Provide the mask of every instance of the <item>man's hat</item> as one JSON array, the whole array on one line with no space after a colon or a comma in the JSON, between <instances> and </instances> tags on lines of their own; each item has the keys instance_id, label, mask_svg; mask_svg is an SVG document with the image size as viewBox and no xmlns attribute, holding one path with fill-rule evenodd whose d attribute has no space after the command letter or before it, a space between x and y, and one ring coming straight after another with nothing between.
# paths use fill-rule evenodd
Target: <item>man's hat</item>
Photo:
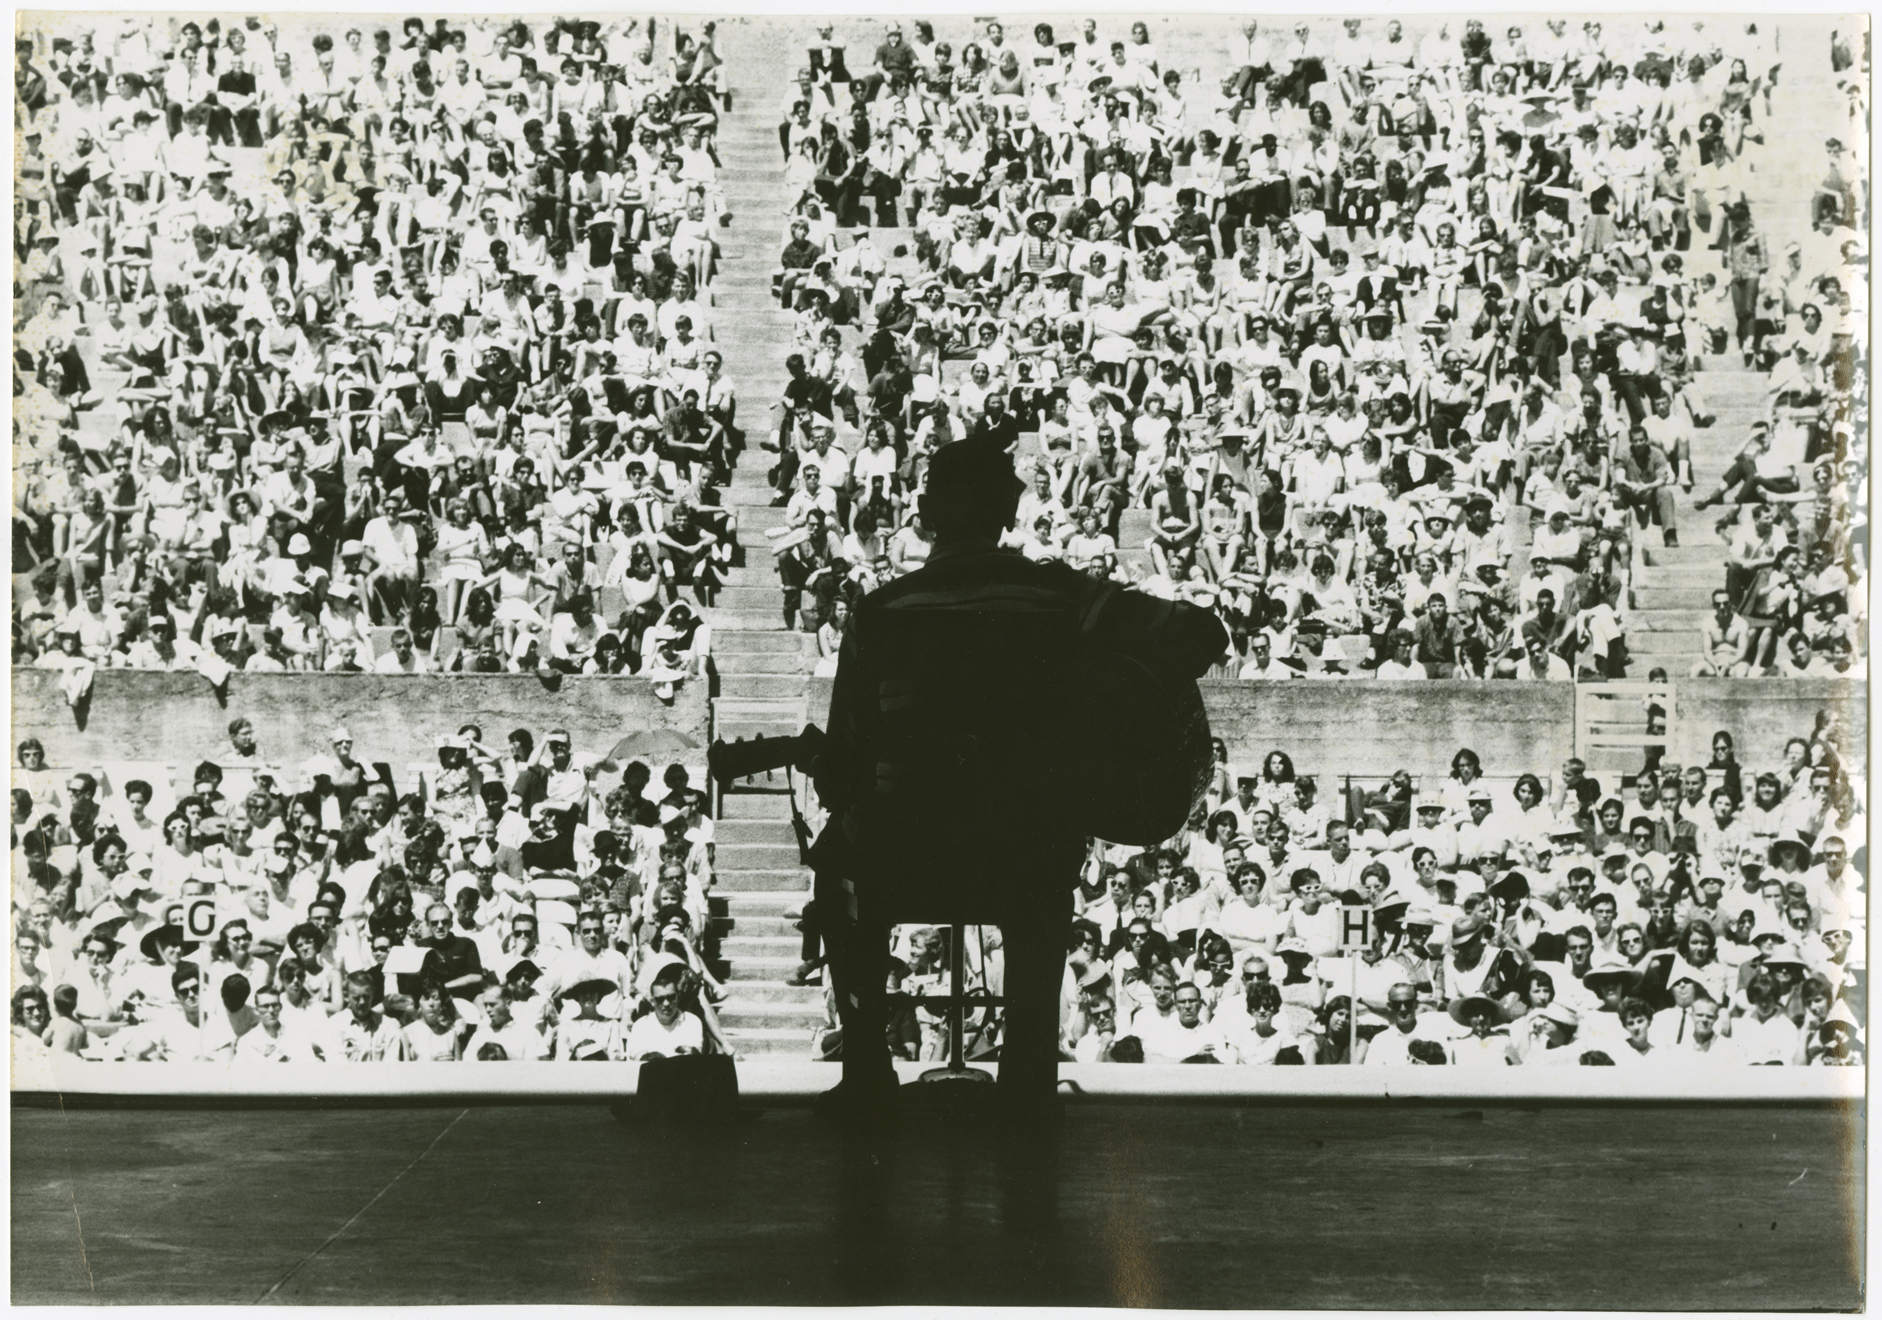
<instances>
[{"instance_id":1,"label":"man's hat","mask_svg":"<svg viewBox=\"0 0 1882 1320\"><path fill-rule=\"evenodd\" d=\"M1487 1011L1492 1015L1493 1024L1498 1015L1496 1001L1482 994L1475 994L1456 999L1449 1005L1449 1013L1453 1020L1463 1025L1468 1025L1472 1013Z\"/></svg>"},{"instance_id":2,"label":"man's hat","mask_svg":"<svg viewBox=\"0 0 1882 1320\"><path fill-rule=\"evenodd\" d=\"M1581 978L1591 988L1596 980L1619 979L1635 985L1644 975L1643 970L1627 963L1616 954L1609 952L1602 955Z\"/></svg>"},{"instance_id":3,"label":"man's hat","mask_svg":"<svg viewBox=\"0 0 1882 1320\"><path fill-rule=\"evenodd\" d=\"M1490 886L1489 892L1494 898L1520 900L1529 897L1531 891L1529 883L1524 875L1518 871L1511 871Z\"/></svg>"},{"instance_id":4,"label":"man's hat","mask_svg":"<svg viewBox=\"0 0 1882 1320\"><path fill-rule=\"evenodd\" d=\"M1381 893L1373 903L1373 912L1386 913L1396 909L1409 911L1411 905L1410 900L1400 889L1393 887Z\"/></svg>"},{"instance_id":5,"label":"man's hat","mask_svg":"<svg viewBox=\"0 0 1882 1320\"><path fill-rule=\"evenodd\" d=\"M1796 832L1786 832L1778 835L1772 839L1769 845L1769 858L1773 867L1777 864L1781 850L1801 850L1804 855L1803 860L1808 865L1812 846L1807 843Z\"/></svg>"},{"instance_id":6,"label":"man's hat","mask_svg":"<svg viewBox=\"0 0 1882 1320\"><path fill-rule=\"evenodd\" d=\"M1845 1002L1838 1000L1833 1006L1825 1020L1818 1029L1820 1039L1827 1044L1831 1041L1834 1033L1840 1030L1849 1034L1852 1039L1860 1040L1862 1033L1860 1025Z\"/></svg>"},{"instance_id":7,"label":"man's hat","mask_svg":"<svg viewBox=\"0 0 1882 1320\"><path fill-rule=\"evenodd\" d=\"M1666 985L1670 989L1682 981L1692 981L1697 991L1709 1000L1716 998L1706 984L1701 971L1676 953L1666 977Z\"/></svg>"},{"instance_id":8,"label":"man's hat","mask_svg":"<svg viewBox=\"0 0 1882 1320\"><path fill-rule=\"evenodd\" d=\"M1807 969L1808 965L1796 945L1785 941L1777 945L1763 956L1763 965L1768 968L1782 965Z\"/></svg>"},{"instance_id":9,"label":"man's hat","mask_svg":"<svg viewBox=\"0 0 1882 1320\"><path fill-rule=\"evenodd\" d=\"M579 999L591 995L603 996L619 993L619 986L614 982L598 976L584 979L561 991L557 997L564 999Z\"/></svg>"},{"instance_id":10,"label":"man's hat","mask_svg":"<svg viewBox=\"0 0 1882 1320\"><path fill-rule=\"evenodd\" d=\"M1480 910L1458 916L1452 923L1450 943L1454 946L1465 943L1484 934L1489 924L1487 919Z\"/></svg>"},{"instance_id":11,"label":"man's hat","mask_svg":"<svg viewBox=\"0 0 1882 1320\"><path fill-rule=\"evenodd\" d=\"M536 962L526 957L518 957L513 961L502 972L502 981L509 983L520 975L526 975L532 978L540 978L543 970Z\"/></svg>"},{"instance_id":12,"label":"man's hat","mask_svg":"<svg viewBox=\"0 0 1882 1320\"><path fill-rule=\"evenodd\" d=\"M1533 1011L1533 1015L1544 1019L1570 1030L1578 1029L1580 1022L1580 1018L1576 1011L1561 1001L1552 1001L1551 1003Z\"/></svg>"},{"instance_id":13,"label":"man's hat","mask_svg":"<svg viewBox=\"0 0 1882 1320\"><path fill-rule=\"evenodd\" d=\"M182 928L175 925L165 924L153 927L145 934L140 943L140 951L146 959L153 963L161 962L161 949L168 947L178 947L185 956L201 947L198 941L184 939Z\"/></svg>"}]
</instances>

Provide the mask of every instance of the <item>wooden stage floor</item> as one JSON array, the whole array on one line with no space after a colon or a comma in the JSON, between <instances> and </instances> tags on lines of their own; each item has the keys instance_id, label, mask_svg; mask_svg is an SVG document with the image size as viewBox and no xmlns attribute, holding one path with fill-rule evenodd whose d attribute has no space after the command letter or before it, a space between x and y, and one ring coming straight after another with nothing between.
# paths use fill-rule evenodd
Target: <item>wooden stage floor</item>
<instances>
[{"instance_id":1,"label":"wooden stage floor","mask_svg":"<svg viewBox=\"0 0 1882 1320\"><path fill-rule=\"evenodd\" d=\"M775 1109L719 1131L621 1126L604 1106L287 1110L12 1110L12 1301L16 1303L598 1303L763 1305L873 1303L1142 1305L1181 1308L1849 1309L1861 1305L1861 1156L1850 1109L1742 1107L1219 1106L1170 1104L1076 1106L1057 1135L1016 1140L937 1120L910 1119L872 1138L830 1131L801 1109Z\"/></svg>"}]
</instances>

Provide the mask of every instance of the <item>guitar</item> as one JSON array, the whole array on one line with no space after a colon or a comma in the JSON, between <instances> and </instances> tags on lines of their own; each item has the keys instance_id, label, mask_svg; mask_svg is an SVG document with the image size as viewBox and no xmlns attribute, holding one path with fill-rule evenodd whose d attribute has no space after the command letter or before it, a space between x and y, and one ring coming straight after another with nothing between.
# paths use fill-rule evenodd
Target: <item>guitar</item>
<instances>
[{"instance_id":1,"label":"guitar","mask_svg":"<svg viewBox=\"0 0 1882 1320\"><path fill-rule=\"evenodd\" d=\"M1070 787L1074 818L1086 832L1105 841L1142 847L1157 845L1178 834L1209 787L1212 760L1209 724L1195 681L1166 682L1143 663L1117 652L1093 649L1081 653L1074 670L1072 708L1077 714L1071 759L1077 770Z\"/></svg>"},{"instance_id":2,"label":"guitar","mask_svg":"<svg viewBox=\"0 0 1882 1320\"><path fill-rule=\"evenodd\" d=\"M1195 682L1167 683L1141 662L1112 650L1087 649L1076 659L1071 681L1072 730L1065 763L1075 768L1067 786L1072 817L1082 831L1109 842L1149 848L1178 834L1209 787L1212 759L1208 720ZM714 743L709 752L710 773L723 784L788 765L808 775L827 735L810 724L799 735Z\"/></svg>"}]
</instances>

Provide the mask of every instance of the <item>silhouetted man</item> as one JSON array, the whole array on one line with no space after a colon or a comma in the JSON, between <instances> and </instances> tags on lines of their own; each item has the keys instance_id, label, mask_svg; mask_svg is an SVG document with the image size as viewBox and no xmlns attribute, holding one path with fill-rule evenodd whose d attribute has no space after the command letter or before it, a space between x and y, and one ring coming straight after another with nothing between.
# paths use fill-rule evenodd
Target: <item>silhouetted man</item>
<instances>
[{"instance_id":1,"label":"silhouetted man","mask_svg":"<svg viewBox=\"0 0 1882 1320\"><path fill-rule=\"evenodd\" d=\"M1056 1084L1058 1007L1075 887L1088 844L1077 809L1078 759L1071 750L1078 724L1107 714L1076 709L1069 677L1081 644L1125 653L1147 666L1166 684L1190 684L1227 649L1227 633L1206 610L1135 594L1057 563L1035 563L997 544L1015 516L1022 488L1007 453L983 443L959 440L936 451L919 509L936 542L924 566L869 594L853 612L842 645L830 711L829 740L816 765L817 792L832 816L813 853L817 893L844 1032L843 1083L819 1104L824 1113L859 1115L890 1100L896 1083L885 1035L890 926L912 920L1000 925L1003 937L1006 1032L999 1068L1000 1098L1016 1117L1050 1116Z\"/></svg>"}]
</instances>

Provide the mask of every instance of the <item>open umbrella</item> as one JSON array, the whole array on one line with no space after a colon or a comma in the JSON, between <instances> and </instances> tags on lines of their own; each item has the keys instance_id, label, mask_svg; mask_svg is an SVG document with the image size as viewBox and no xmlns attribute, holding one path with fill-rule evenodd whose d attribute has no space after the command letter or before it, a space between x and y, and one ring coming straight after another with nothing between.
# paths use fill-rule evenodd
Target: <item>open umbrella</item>
<instances>
[{"instance_id":1,"label":"open umbrella","mask_svg":"<svg viewBox=\"0 0 1882 1320\"><path fill-rule=\"evenodd\" d=\"M639 756L655 756L686 750L696 750L700 745L695 739L674 729L661 727L636 731L623 736L614 746L606 759L617 762L625 758Z\"/></svg>"}]
</instances>

